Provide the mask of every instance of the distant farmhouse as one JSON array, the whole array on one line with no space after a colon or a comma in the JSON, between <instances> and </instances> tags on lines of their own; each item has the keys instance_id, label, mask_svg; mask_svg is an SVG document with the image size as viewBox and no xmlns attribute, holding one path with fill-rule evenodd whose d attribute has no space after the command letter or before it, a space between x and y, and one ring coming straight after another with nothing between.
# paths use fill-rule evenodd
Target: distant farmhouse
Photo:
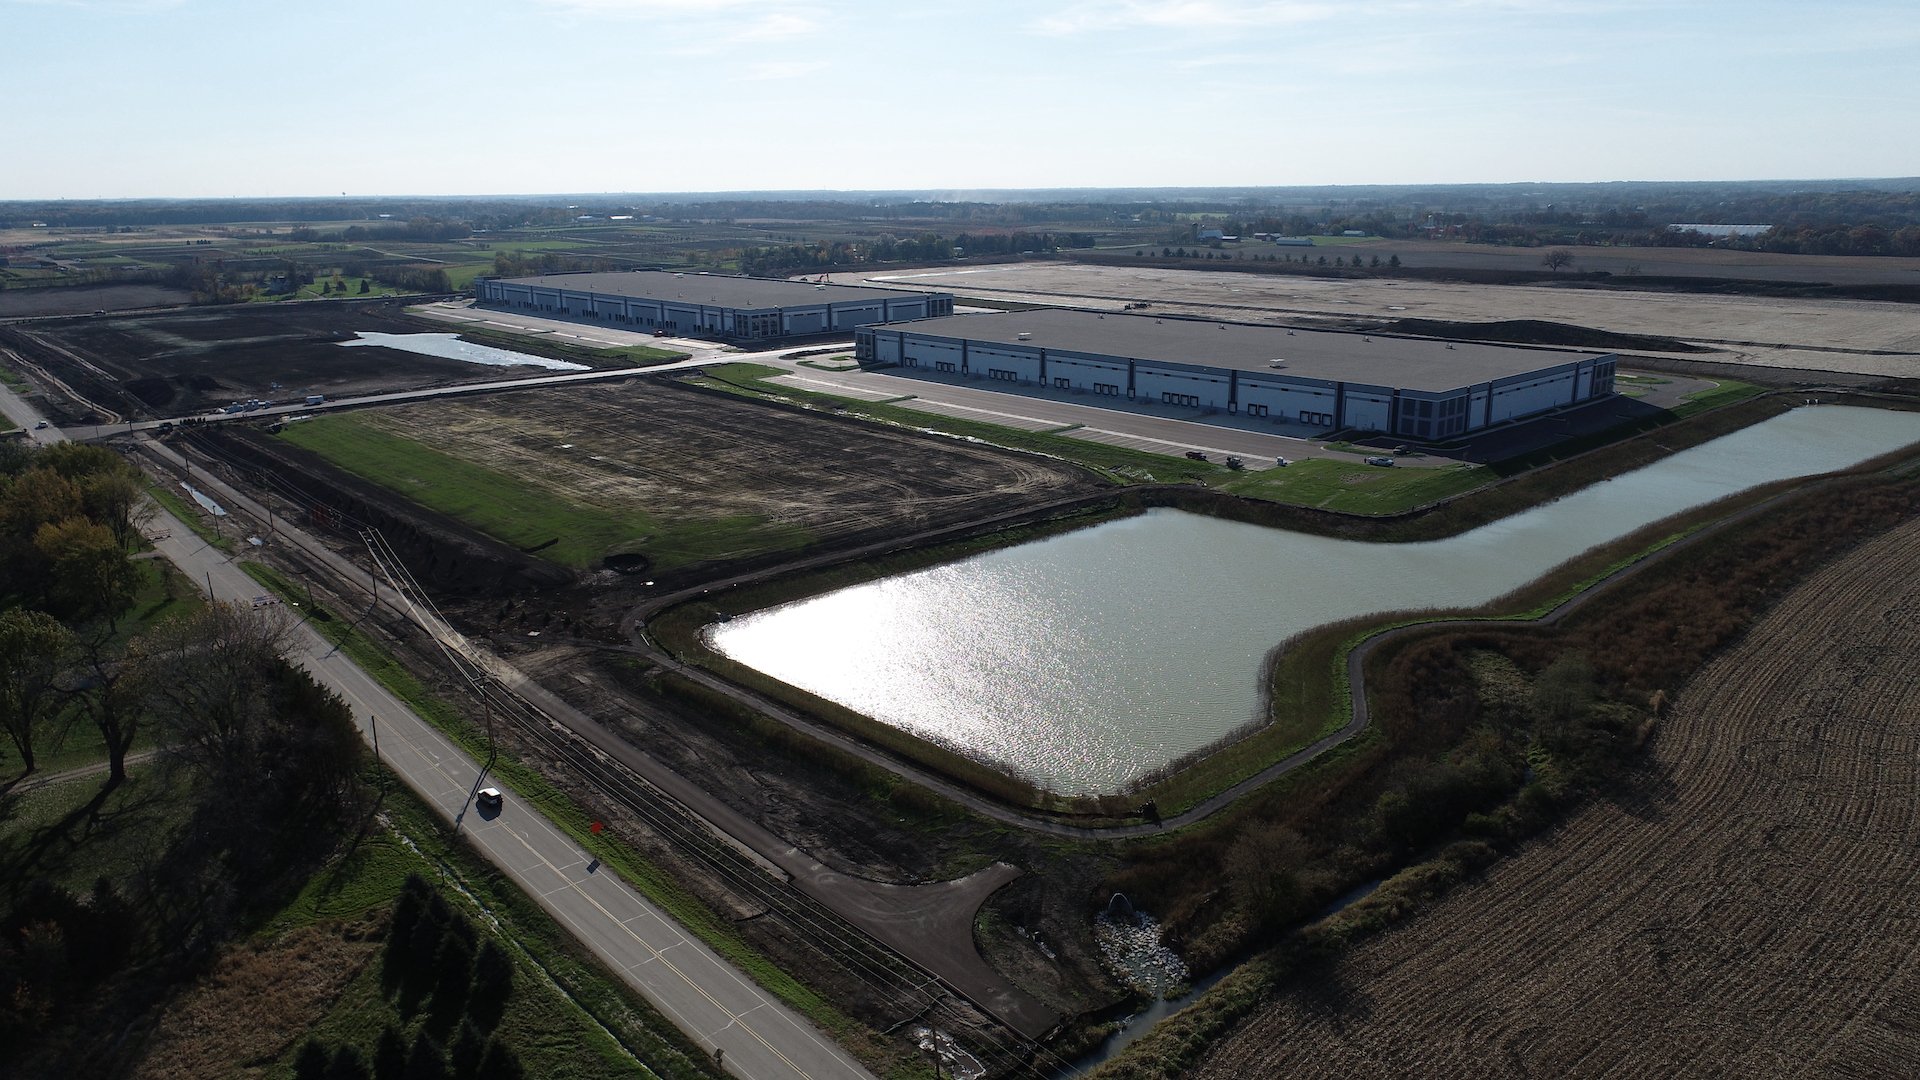
<instances>
[{"instance_id":1,"label":"distant farmhouse","mask_svg":"<svg viewBox=\"0 0 1920 1080\"><path fill-rule=\"evenodd\" d=\"M857 329L856 356L863 364L901 367L902 373L991 380L1013 390L1022 387L1243 416L1285 425L1381 432L1421 440L1445 439L1613 394L1616 356L1530 348L1060 309L955 316Z\"/></svg>"},{"instance_id":2,"label":"distant farmhouse","mask_svg":"<svg viewBox=\"0 0 1920 1080\"><path fill-rule=\"evenodd\" d=\"M479 303L549 317L590 320L620 327L748 341L765 340L848 331L865 324L952 315L953 295L755 278L655 271L558 274L510 279L481 279L475 284Z\"/></svg>"}]
</instances>

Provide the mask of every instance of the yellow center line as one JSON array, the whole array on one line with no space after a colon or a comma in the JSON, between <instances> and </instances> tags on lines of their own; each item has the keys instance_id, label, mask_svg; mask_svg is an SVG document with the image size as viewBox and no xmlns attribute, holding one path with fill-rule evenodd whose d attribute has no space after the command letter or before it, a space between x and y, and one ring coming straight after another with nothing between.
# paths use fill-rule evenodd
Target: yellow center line
<instances>
[{"instance_id":1,"label":"yellow center line","mask_svg":"<svg viewBox=\"0 0 1920 1080\"><path fill-rule=\"evenodd\" d=\"M812 1078L809 1074L771 1042L745 1021L744 1014L736 1014L666 957L663 951L653 947L595 899L580 889L577 882L570 880L518 832L503 823L501 827L517 840L544 865L567 882L567 887L592 906L687 985L730 1019L730 1024L738 1026L801 1077ZM762 1002L755 1005L755 1009L761 1008Z\"/></svg>"}]
</instances>

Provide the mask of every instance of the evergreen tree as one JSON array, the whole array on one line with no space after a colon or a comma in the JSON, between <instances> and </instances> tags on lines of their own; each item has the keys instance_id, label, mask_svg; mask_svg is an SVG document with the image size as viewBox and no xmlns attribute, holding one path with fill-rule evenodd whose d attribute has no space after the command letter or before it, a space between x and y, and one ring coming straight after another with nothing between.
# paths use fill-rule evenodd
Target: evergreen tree
<instances>
[{"instance_id":1,"label":"evergreen tree","mask_svg":"<svg viewBox=\"0 0 1920 1080\"><path fill-rule=\"evenodd\" d=\"M416 1036L408 1052L401 1080L447 1080L444 1053L423 1029Z\"/></svg>"},{"instance_id":2,"label":"evergreen tree","mask_svg":"<svg viewBox=\"0 0 1920 1080\"><path fill-rule=\"evenodd\" d=\"M391 1023L383 1028L376 1042L373 1060L373 1072L375 1080L404 1080L407 1057L407 1046L399 1032Z\"/></svg>"},{"instance_id":3,"label":"evergreen tree","mask_svg":"<svg viewBox=\"0 0 1920 1080\"><path fill-rule=\"evenodd\" d=\"M486 1049L486 1040L470 1020L462 1020L448 1051L448 1058L451 1074L454 1080L472 1080L477 1074Z\"/></svg>"},{"instance_id":4,"label":"evergreen tree","mask_svg":"<svg viewBox=\"0 0 1920 1080\"><path fill-rule=\"evenodd\" d=\"M475 1080L525 1080L526 1074L515 1054L498 1038L490 1039Z\"/></svg>"},{"instance_id":5,"label":"evergreen tree","mask_svg":"<svg viewBox=\"0 0 1920 1080\"><path fill-rule=\"evenodd\" d=\"M330 1058L324 1047L315 1039L309 1038L301 1047L295 1057L293 1072L294 1080L326 1080Z\"/></svg>"},{"instance_id":6,"label":"evergreen tree","mask_svg":"<svg viewBox=\"0 0 1920 1080\"><path fill-rule=\"evenodd\" d=\"M342 1045L336 1049L325 1073L325 1080L371 1080L372 1074L366 1058L357 1048L350 1045Z\"/></svg>"}]
</instances>

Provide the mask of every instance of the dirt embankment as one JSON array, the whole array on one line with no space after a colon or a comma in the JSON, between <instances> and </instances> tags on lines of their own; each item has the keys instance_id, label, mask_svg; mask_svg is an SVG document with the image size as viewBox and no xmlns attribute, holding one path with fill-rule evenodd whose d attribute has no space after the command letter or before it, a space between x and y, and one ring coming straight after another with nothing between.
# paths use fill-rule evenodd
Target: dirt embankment
<instances>
[{"instance_id":1,"label":"dirt embankment","mask_svg":"<svg viewBox=\"0 0 1920 1080\"><path fill-rule=\"evenodd\" d=\"M1450 339L1559 346L1575 348L1687 353L1703 353L1711 350L1672 338L1653 335L1620 333L1553 321L1528 319L1485 322L1404 318L1391 321L1379 328L1384 332Z\"/></svg>"},{"instance_id":2,"label":"dirt embankment","mask_svg":"<svg viewBox=\"0 0 1920 1080\"><path fill-rule=\"evenodd\" d=\"M1690 684L1652 745L1647 765L1617 800L1579 812L1553 840L1530 849L1399 931L1361 947L1330 969L1328 983L1289 990L1212 1051L1200 1076L1293 1075L1529 1076L1582 1074L1897 1075L1920 1057L1920 737L1920 520L1874 540L1808 581Z\"/></svg>"}]
</instances>

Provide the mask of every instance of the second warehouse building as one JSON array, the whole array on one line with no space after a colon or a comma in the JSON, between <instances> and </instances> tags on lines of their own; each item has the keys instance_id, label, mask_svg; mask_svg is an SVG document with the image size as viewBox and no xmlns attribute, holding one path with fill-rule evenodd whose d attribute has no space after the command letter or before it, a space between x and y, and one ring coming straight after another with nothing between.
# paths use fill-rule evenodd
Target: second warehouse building
<instances>
[{"instance_id":1,"label":"second warehouse building","mask_svg":"<svg viewBox=\"0 0 1920 1080\"><path fill-rule=\"evenodd\" d=\"M855 354L862 363L1060 391L1305 425L1315 429L1371 431L1423 440L1447 438L1610 395L1614 389L1616 356L1496 345L1058 309L954 316L857 329Z\"/></svg>"},{"instance_id":2,"label":"second warehouse building","mask_svg":"<svg viewBox=\"0 0 1920 1080\"><path fill-rule=\"evenodd\" d=\"M599 321L619 326L745 341L771 340L849 331L858 325L952 315L952 295L746 277L655 271L557 274L513 279L479 279L475 287L479 304L535 313L540 316Z\"/></svg>"}]
</instances>

